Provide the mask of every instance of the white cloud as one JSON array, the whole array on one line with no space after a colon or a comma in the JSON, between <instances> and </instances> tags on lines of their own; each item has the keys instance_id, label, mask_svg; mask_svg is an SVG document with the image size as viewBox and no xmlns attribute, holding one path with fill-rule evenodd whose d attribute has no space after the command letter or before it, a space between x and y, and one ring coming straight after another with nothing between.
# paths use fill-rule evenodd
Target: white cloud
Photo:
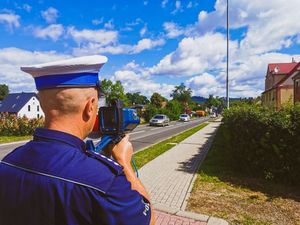
<instances>
[{"instance_id":1,"label":"white cloud","mask_svg":"<svg viewBox=\"0 0 300 225\"><path fill-rule=\"evenodd\" d=\"M92 24L94 25L98 25L102 23L103 23L104 19L102 16L100 19L96 19L92 20Z\"/></svg>"},{"instance_id":2,"label":"white cloud","mask_svg":"<svg viewBox=\"0 0 300 225\"><path fill-rule=\"evenodd\" d=\"M13 12L10 12L6 13L0 13L0 23L4 23L4 24L8 25L8 26L12 31L13 29L14 28L18 28L20 25L20 21L19 23L20 17L20 16L13 13Z\"/></svg>"},{"instance_id":3,"label":"white cloud","mask_svg":"<svg viewBox=\"0 0 300 225\"><path fill-rule=\"evenodd\" d=\"M168 2L168 0L163 0L161 4L161 7L164 8L165 8Z\"/></svg>"},{"instance_id":4,"label":"white cloud","mask_svg":"<svg viewBox=\"0 0 300 225\"><path fill-rule=\"evenodd\" d=\"M208 73L204 73L204 74L196 76L193 77L186 81L187 88L188 87L190 87L193 91L193 95L196 95L206 97L210 95L210 94L217 95L221 92L222 92L222 84L221 86L214 75Z\"/></svg>"},{"instance_id":5,"label":"white cloud","mask_svg":"<svg viewBox=\"0 0 300 225\"><path fill-rule=\"evenodd\" d=\"M278 50L287 47L291 44L291 38L299 34L300 32L300 24L295 21L300 21L300 15L298 11L300 5L298 0L291 0L287 3L283 0L273 0L271 5L268 1L253 0L255 1L241 0L232 0L230 3L230 27L234 29L245 27L248 29L245 37L240 44L242 48L255 54L259 54L270 51ZM219 27L226 27L226 0L217 0L215 6L215 11L209 13L204 11L199 13L199 20L197 26L196 25L198 31L210 31Z\"/></svg>"},{"instance_id":6,"label":"white cloud","mask_svg":"<svg viewBox=\"0 0 300 225\"><path fill-rule=\"evenodd\" d=\"M104 26L107 30L108 29L114 29L113 19L109 20L106 24L105 22Z\"/></svg>"},{"instance_id":7,"label":"white cloud","mask_svg":"<svg viewBox=\"0 0 300 225\"><path fill-rule=\"evenodd\" d=\"M25 73L20 70L20 66L35 64L64 59L71 56L60 54L54 51L45 52L33 51L29 51L17 48L4 48L0 50L0 68L1 66L0 75L0 82L8 85L11 92L30 91L34 91L35 89L34 81L30 75Z\"/></svg>"},{"instance_id":8,"label":"white cloud","mask_svg":"<svg viewBox=\"0 0 300 225\"><path fill-rule=\"evenodd\" d=\"M161 46L165 44L165 41L163 39L153 40L146 38L141 40L137 42L137 44L133 46L131 51L129 52L132 53L139 53L145 50L148 50L154 48L158 46Z\"/></svg>"},{"instance_id":9,"label":"white cloud","mask_svg":"<svg viewBox=\"0 0 300 225\"><path fill-rule=\"evenodd\" d=\"M123 66L122 70L138 71L141 71L141 69L140 65L135 63L135 60L132 61L128 63L124 66Z\"/></svg>"},{"instance_id":10,"label":"white cloud","mask_svg":"<svg viewBox=\"0 0 300 225\"><path fill-rule=\"evenodd\" d=\"M73 27L69 27L67 32L69 37L73 38L78 45L79 46L73 49L73 55L81 55L101 53L120 54L136 54L142 52L142 51L151 49L165 44L165 40L161 39L154 40L146 38L140 40L137 44L133 45L125 44L120 44L118 40L118 32L111 30L110 31L102 29L96 30L85 29L83 30L78 30Z\"/></svg>"},{"instance_id":11,"label":"white cloud","mask_svg":"<svg viewBox=\"0 0 300 225\"><path fill-rule=\"evenodd\" d=\"M145 26L139 31L141 32L139 32L141 37L143 37L147 32L147 24L143 25Z\"/></svg>"},{"instance_id":12,"label":"white cloud","mask_svg":"<svg viewBox=\"0 0 300 225\"><path fill-rule=\"evenodd\" d=\"M77 29L73 27L69 27L68 30L68 35L74 39L78 44L87 43L87 42L96 43L101 46L103 46L114 43L117 41L118 37L118 32L116 31L108 31L103 29L95 30L85 29L81 30L77 30Z\"/></svg>"},{"instance_id":13,"label":"white cloud","mask_svg":"<svg viewBox=\"0 0 300 225\"><path fill-rule=\"evenodd\" d=\"M187 8L192 8L193 7L193 3L190 1L187 6Z\"/></svg>"},{"instance_id":14,"label":"white cloud","mask_svg":"<svg viewBox=\"0 0 300 225\"><path fill-rule=\"evenodd\" d=\"M137 18L136 20L135 18L135 21L127 23L126 22L126 26L131 26L129 27L134 26L136 26L143 22L141 18Z\"/></svg>"},{"instance_id":15,"label":"white cloud","mask_svg":"<svg viewBox=\"0 0 300 225\"><path fill-rule=\"evenodd\" d=\"M32 8L29 4L23 4L23 9L27 12L31 12Z\"/></svg>"},{"instance_id":16,"label":"white cloud","mask_svg":"<svg viewBox=\"0 0 300 225\"><path fill-rule=\"evenodd\" d=\"M172 22L165 22L163 25L164 29L166 32L166 36L169 38L175 38L182 35L186 33L185 29L177 25L176 23Z\"/></svg>"},{"instance_id":17,"label":"white cloud","mask_svg":"<svg viewBox=\"0 0 300 225\"><path fill-rule=\"evenodd\" d=\"M167 75L184 76L190 76L198 74L214 68L220 69L224 63L224 58L226 54L226 41L225 36L219 33L208 33L203 36L199 37L194 37L184 38L179 44L177 49L173 52L164 57L157 65L153 67L149 70L151 74ZM231 42L232 49L236 48L237 44L235 42Z\"/></svg>"},{"instance_id":18,"label":"white cloud","mask_svg":"<svg viewBox=\"0 0 300 225\"><path fill-rule=\"evenodd\" d=\"M34 36L44 39L49 39L47 38L54 40L52 41L57 41L63 34L64 33L64 29L63 25L59 24L52 24L44 28L38 27L34 28L33 32Z\"/></svg>"},{"instance_id":19,"label":"white cloud","mask_svg":"<svg viewBox=\"0 0 300 225\"><path fill-rule=\"evenodd\" d=\"M52 7L49 7L47 10L43 11L41 11L42 18L43 17L46 21L48 23L55 23L59 15L59 14L58 10Z\"/></svg>"},{"instance_id":20,"label":"white cloud","mask_svg":"<svg viewBox=\"0 0 300 225\"><path fill-rule=\"evenodd\" d=\"M116 44L102 46L104 45L97 43L93 42L89 42L89 43L83 45L79 47L73 49L73 54L77 56L87 55L92 54L102 54L107 53L115 55L118 54L122 54L127 53L131 50L131 46L127 45L119 45L121 44L116 45Z\"/></svg>"},{"instance_id":21,"label":"white cloud","mask_svg":"<svg viewBox=\"0 0 300 225\"><path fill-rule=\"evenodd\" d=\"M149 50L158 46L161 46L166 42L162 39L155 40L147 39L142 39L135 45L129 45L125 44L113 43L105 45L94 42L90 42L80 47L76 48L73 49L73 54L76 55L81 55L92 54L100 53L121 54L137 54L145 50Z\"/></svg>"},{"instance_id":22,"label":"white cloud","mask_svg":"<svg viewBox=\"0 0 300 225\"><path fill-rule=\"evenodd\" d=\"M230 3L230 29L241 29L241 35L238 39L235 32L235 41L230 40L230 64L229 68L230 86L230 96L237 97L257 96L264 90L264 81L267 65L275 62L291 62L292 57L299 61L300 55L283 54L279 52L286 48L293 47L298 48L300 41L300 23L294 22L300 20L300 15L298 11L300 5L298 0L291 0L288 5L284 0L274 0L271 5L269 2L257 0L252 1L240 0L232 0ZM172 75L185 77L191 76L186 83L193 89L196 94L203 95L213 94L221 96L225 96L226 60L226 39L224 34L216 30L219 28L226 28L226 0L217 0L215 4L215 10L210 12L204 11L199 11L197 22L182 27L172 22L168 22L164 23L164 29L168 38L184 37L179 43L177 49L164 57L155 65L148 69L150 74L168 76Z\"/></svg>"},{"instance_id":23,"label":"white cloud","mask_svg":"<svg viewBox=\"0 0 300 225\"><path fill-rule=\"evenodd\" d=\"M176 0L175 4L175 8L174 11L171 12L171 14L175 14L180 11L182 11L181 1L177 0Z\"/></svg>"},{"instance_id":24,"label":"white cloud","mask_svg":"<svg viewBox=\"0 0 300 225\"><path fill-rule=\"evenodd\" d=\"M114 81L120 80L125 90L125 92L141 92L141 93L149 98L154 92L158 92L159 93L163 96L170 99L170 95L173 89L174 89L174 85L170 85L165 83L157 83L152 80L147 76L143 75L142 73L138 73L130 70L121 70L115 72L114 76L112 76L111 80Z\"/></svg>"}]
</instances>

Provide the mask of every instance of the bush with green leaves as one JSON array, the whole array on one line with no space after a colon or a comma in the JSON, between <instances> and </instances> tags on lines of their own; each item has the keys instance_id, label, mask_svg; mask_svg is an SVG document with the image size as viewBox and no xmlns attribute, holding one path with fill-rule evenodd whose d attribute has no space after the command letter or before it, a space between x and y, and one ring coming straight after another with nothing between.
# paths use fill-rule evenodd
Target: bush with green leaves
<instances>
[{"instance_id":1,"label":"bush with green leaves","mask_svg":"<svg viewBox=\"0 0 300 225\"><path fill-rule=\"evenodd\" d=\"M29 119L25 117L20 118L13 115L7 115L0 118L0 135L3 136L17 136L32 135L36 127L42 127L43 125L44 120L42 119Z\"/></svg>"},{"instance_id":2,"label":"bush with green leaves","mask_svg":"<svg viewBox=\"0 0 300 225\"><path fill-rule=\"evenodd\" d=\"M278 180L300 185L300 106L290 107L285 107L278 111L274 111L257 106L244 105L235 107L225 110L223 120L228 142L226 149L228 155L231 160L231 165L237 170L250 175L263 177L272 180Z\"/></svg>"}]
</instances>

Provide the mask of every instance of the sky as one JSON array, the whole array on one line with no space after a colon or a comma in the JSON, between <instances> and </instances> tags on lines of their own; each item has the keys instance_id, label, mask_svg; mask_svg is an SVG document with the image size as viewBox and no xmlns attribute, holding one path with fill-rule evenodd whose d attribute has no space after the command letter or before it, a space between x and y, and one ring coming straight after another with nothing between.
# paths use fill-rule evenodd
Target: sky
<instances>
[{"instance_id":1,"label":"sky","mask_svg":"<svg viewBox=\"0 0 300 225\"><path fill-rule=\"evenodd\" d=\"M83 1L59 0L0 0L0 84L7 84L11 92L22 92L36 91L33 78L20 70L20 66L42 63L80 56L99 54L107 56L108 61L101 70L99 74L102 79L121 80L126 92L139 92L149 98L155 91L168 98L175 86L181 83L192 89L193 95L206 97L211 94L222 97L226 95L226 0L105 0L87 0ZM254 0L229 0L230 39L229 44L229 97L258 97L264 89L264 81L268 63L277 63L290 62L294 59L300 62L300 0L274 0L270 1Z\"/></svg>"}]
</instances>

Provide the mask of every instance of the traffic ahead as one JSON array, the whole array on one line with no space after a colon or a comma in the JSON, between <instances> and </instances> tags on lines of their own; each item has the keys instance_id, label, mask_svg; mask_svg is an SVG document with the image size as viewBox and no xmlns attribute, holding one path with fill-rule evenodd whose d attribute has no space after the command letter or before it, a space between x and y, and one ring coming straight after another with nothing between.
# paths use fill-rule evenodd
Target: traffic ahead
<instances>
[{"instance_id":1,"label":"traffic ahead","mask_svg":"<svg viewBox=\"0 0 300 225\"><path fill-rule=\"evenodd\" d=\"M174 121L170 122L169 126L163 127L154 127L147 125L141 125L136 128L130 135L130 140L133 145L134 151L137 151L161 141L167 138L175 135L186 130L196 126L208 120L210 117L203 117L198 119L192 120L186 123L184 122ZM14 149L22 145L28 141L20 141L22 142L4 144L0 144L0 160L7 154Z\"/></svg>"}]
</instances>

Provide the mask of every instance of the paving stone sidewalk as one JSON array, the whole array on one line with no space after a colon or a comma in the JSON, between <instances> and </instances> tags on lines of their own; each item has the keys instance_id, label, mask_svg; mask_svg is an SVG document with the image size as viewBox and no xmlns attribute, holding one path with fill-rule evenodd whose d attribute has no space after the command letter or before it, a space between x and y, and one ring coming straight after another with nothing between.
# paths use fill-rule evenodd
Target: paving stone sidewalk
<instances>
[{"instance_id":1,"label":"paving stone sidewalk","mask_svg":"<svg viewBox=\"0 0 300 225\"><path fill-rule=\"evenodd\" d=\"M171 149L147 164L140 169L140 177L143 183L150 194L152 203L157 213L156 218L156 225L180 225L178 224L187 225L202 225L206 224L210 225L215 224L228 224L226 221L204 215L187 212L185 210L188 198L192 188L192 185L196 177L195 174L206 155L211 145L215 133L220 124L220 119L218 119L178 144Z\"/></svg>"}]
</instances>

